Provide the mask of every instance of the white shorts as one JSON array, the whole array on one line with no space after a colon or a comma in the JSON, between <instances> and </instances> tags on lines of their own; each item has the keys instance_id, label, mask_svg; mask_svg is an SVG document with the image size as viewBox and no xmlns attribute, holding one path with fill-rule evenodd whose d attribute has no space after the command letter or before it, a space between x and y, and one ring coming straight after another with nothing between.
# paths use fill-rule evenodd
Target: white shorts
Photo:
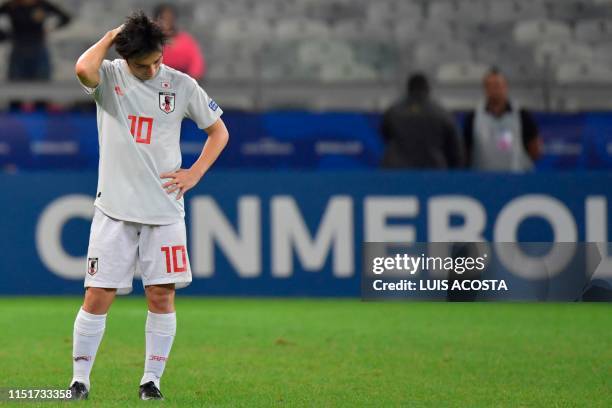
<instances>
[{"instance_id":1,"label":"white shorts","mask_svg":"<svg viewBox=\"0 0 612 408\"><path fill-rule=\"evenodd\" d=\"M132 290L132 283L135 273L141 273L143 286L174 283L176 290L187 286L193 281L186 247L186 230L184 221L166 225L150 225L124 221L109 217L96 207L91 227L84 287L117 288L117 294L129 294Z\"/></svg>"}]
</instances>

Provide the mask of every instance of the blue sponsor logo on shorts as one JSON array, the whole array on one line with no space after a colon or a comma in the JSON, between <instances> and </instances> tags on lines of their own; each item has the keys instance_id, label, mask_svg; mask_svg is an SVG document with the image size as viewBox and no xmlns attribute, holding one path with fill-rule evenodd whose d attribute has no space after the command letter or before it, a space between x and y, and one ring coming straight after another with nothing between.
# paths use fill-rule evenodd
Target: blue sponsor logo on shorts
<instances>
[{"instance_id":1,"label":"blue sponsor logo on shorts","mask_svg":"<svg viewBox=\"0 0 612 408\"><path fill-rule=\"evenodd\" d=\"M212 111L216 111L218 108L219 107L217 103L213 100L211 100L208 105L209 107Z\"/></svg>"}]
</instances>

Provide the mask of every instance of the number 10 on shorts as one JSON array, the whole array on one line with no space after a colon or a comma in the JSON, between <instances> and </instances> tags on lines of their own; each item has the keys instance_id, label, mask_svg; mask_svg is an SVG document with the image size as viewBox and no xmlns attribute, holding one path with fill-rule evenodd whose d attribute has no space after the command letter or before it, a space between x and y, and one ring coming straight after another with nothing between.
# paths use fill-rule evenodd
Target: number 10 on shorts
<instances>
[{"instance_id":1,"label":"number 10 on shorts","mask_svg":"<svg viewBox=\"0 0 612 408\"><path fill-rule=\"evenodd\" d=\"M167 273L175 273L184 272L187 270L186 251L184 244L177 246L167 246L161 247L161 251L165 254Z\"/></svg>"}]
</instances>

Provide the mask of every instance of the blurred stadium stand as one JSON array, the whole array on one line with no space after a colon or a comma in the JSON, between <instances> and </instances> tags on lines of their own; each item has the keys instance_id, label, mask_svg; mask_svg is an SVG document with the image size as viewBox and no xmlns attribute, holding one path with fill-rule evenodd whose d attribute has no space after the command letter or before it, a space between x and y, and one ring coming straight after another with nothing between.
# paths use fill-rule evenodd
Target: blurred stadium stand
<instances>
[{"instance_id":1,"label":"blurred stadium stand","mask_svg":"<svg viewBox=\"0 0 612 408\"><path fill-rule=\"evenodd\" d=\"M508 74L515 95L524 106L540 110L604 110L612 108L612 71L609 67L612 60L612 2L605 0L384 0L375 2L363 0L180 0L174 2L180 13L180 25L196 37L204 49L210 69L204 82L223 107L253 110L298 106L307 109L363 110L380 111L401 92L407 71L423 69L435 80L437 96L451 109L471 109L480 91L481 75L487 66L496 65ZM20 97L45 98L64 102L87 99L73 79L73 63L81 52L109 29L117 26L130 11L139 8L149 11L156 3L142 0L56 0L76 18L68 28L51 34L49 40L54 68L54 82L48 85L3 84L1 103ZM0 43L0 56L6 56L8 43Z\"/></svg>"}]
</instances>

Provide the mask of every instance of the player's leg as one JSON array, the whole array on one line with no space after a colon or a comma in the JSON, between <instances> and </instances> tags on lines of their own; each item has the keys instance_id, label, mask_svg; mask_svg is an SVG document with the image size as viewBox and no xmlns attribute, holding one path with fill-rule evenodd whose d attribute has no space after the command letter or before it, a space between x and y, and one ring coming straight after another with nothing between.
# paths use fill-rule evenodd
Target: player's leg
<instances>
[{"instance_id":1,"label":"player's leg","mask_svg":"<svg viewBox=\"0 0 612 408\"><path fill-rule=\"evenodd\" d=\"M141 382L139 393L142 399L158 399L163 397L160 391L160 380L163 374L172 346L176 331L176 315L174 307L174 301L175 293L174 284L146 285L145 290L147 298L148 312L145 329L146 348L144 373Z\"/></svg>"},{"instance_id":2,"label":"player's leg","mask_svg":"<svg viewBox=\"0 0 612 408\"><path fill-rule=\"evenodd\" d=\"M191 273L186 248L186 234L184 221L170 225L156 226L143 226L141 235L139 261L148 304L148 312L145 332L146 344L145 367L139 392L142 399L161 399L160 380L165 368L176 332L176 315L174 306L175 290L187 286L191 281Z\"/></svg>"},{"instance_id":3,"label":"player's leg","mask_svg":"<svg viewBox=\"0 0 612 408\"><path fill-rule=\"evenodd\" d=\"M104 334L107 313L117 293L128 293L131 289L131 283L137 258L138 240L138 228L133 224L109 218L96 208L92 223L89 244L85 283L86 291L84 301L75 319L73 335L73 378L71 382L71 389L74 399L86 399L90 388L90 376L97 352Z\"/></svg>"},{"instance_id":4,"label":"player's leg","mask_svg":"<svg viewBox=\"0 0 612 408\"><path fill-rule=\"evenodd\" d=\"M73 338L73 377L71 383L71 390L75 399L86 399L90 388L90 375L96 355L104 333L106 320L107 312L111 305L116 293L116 289L110 288L95 288L91 287L86 289L85 298L83 304L78 313L74 323Z\"/></svg>"},{"instance_id":5,"label":"player's leg","mask_svg":"<svg viewBox=\"0 0 612 408\"><path fill-rule=\"evenodd\" d=\"M107 288L87 287L82 308L85 312L97 315L105 315L108 311L116 295L117 289L113 288Z\"/></svg>"}]
</instances>

